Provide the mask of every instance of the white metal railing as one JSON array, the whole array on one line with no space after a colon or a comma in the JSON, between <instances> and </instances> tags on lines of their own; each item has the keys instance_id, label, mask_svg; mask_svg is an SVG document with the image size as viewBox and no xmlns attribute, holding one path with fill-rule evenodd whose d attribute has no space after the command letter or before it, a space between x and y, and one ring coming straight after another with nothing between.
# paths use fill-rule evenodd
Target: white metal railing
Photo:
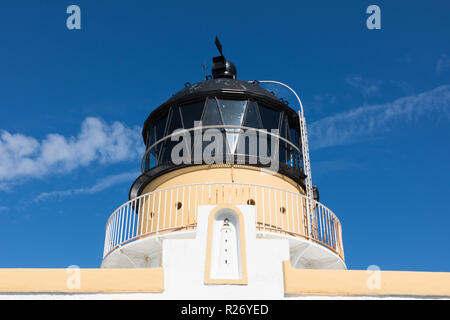
<instances>
[{"instance_id":1,"label":"white metal railing","mask_svg":"<svg viewBox=\"0 0 450 320\"><path fill-rule=\"evenodd\" d=\"M307 213L307 197L299 193L269 186L238 183L204 183L178 186L162 189L147 193L127 202L114 211L107 221L104 254L104 258L117 248L140 238L167 233L180 230L195 230L197 221L197 209L199 205L208 205L222 203L246 204L255 206L255 226L258 231L274 232L308 239L324 245L344 259L341 224L332 211L317 201L313 201L313 211L309 220Z\"/></svg>"}]
</instances>

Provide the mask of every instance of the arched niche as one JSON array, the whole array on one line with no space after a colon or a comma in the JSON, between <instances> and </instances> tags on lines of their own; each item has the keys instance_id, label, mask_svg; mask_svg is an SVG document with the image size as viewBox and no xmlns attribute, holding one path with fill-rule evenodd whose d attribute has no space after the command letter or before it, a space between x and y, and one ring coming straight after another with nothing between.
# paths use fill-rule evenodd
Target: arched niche
<instances>
[{"instance_id":1,"label":"arched niche","mask_svg":"<svg viewBox=\"0 0 450 320\"><path fill-rule=\"evenodd\" d=\"M235 207L220 206L214 210L210 214L208 226L207 249L205 275L205 284L247 284L246 256L245 249L245 236L244 221L242 213Z\"/></svg>"}]
</instances>

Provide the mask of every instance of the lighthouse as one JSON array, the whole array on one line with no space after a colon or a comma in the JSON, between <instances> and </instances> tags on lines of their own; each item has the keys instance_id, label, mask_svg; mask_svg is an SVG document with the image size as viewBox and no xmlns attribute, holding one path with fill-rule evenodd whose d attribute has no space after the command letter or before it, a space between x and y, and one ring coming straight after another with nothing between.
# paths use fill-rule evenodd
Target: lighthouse
<instances>
[{"instance_id":1,"label":"lighthouse","mask_svg":"<svg viewBox=\"0 0 450 320\"><path fill-rule=\"evenodd\" d=\"M163 268L165 285L163 296L183 298L223 298L226 294L236 298L278 298L283 296L283 263L289 263L293 269L346 269L343 246L341 224L337 216L319 201L318 189L312 184L305 116L301 100L292 88L278 81L250 81L238 79L237 67L223 55L221 43L216 39L219 55L213 58L211 74L201 81L193 84L186 82L183 88L149 114L143 125L142 136L146 148L141 161L141 172L129 189L129 200L114 211L107 221L102 268ZM263 88L265 83L282 86L292 91L296 98L295 104Z\"/></svg>"}]
</instances>

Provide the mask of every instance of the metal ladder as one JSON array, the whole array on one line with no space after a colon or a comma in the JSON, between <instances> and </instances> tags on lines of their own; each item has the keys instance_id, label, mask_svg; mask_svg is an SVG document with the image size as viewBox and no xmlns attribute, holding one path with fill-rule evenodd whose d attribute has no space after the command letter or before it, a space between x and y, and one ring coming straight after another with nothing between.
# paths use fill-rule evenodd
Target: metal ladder
<instances>
[{"instance_id":1,"label":"metal ladder","mask_svg":"<svg viewBox=\"0 0 450 320\"><path fill-rule=\"evenodd\" d=\"M307 202L308 232L310 237L313 237L314 233L313 226L315 230L314 208L313 197L313 192L310 161L308 141L307 134L306 119L302 113L298 112L299 117L301 136L301 145L303 157L303 161L306 177L305 181L306 189Z\"/></svg>"}]
</instances>

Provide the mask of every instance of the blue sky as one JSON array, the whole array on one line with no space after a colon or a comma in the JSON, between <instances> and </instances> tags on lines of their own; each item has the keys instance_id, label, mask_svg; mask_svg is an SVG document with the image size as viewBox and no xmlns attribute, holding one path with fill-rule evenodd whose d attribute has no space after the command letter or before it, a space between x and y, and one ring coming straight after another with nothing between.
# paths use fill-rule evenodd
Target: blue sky
<instances>
[{"instance_id":1,"label":"blue sky","mask_svg":"<svg viewBox=\"0 0 450 320\"><path fill-rule=\"evenodd\" d=\"M446 1L230 1L224 2L116 1L19 1L2 1L0 13L0 227L0 267L98 267L101 262L106 220L114 209L127 200L129 187L139 173L139 161L143 151L140 129L149 113L189 82L201 81L203 77L202 63L211 66L211 57L215 55L214 37L219 34L226 56L237 66L239 79L277 80L289 84L301 95L309 125L313 183L319 186L321 200L341 219L346 260L349 269L365 269L370 265L377 265L383 270L450 271L449 149L450 129L450 3ZM381 30L367 30L365 10L371 3L381 7ZM71 3L81 7L81 30L67 30L66 9Z\"/></svg>"}]
</instances>

